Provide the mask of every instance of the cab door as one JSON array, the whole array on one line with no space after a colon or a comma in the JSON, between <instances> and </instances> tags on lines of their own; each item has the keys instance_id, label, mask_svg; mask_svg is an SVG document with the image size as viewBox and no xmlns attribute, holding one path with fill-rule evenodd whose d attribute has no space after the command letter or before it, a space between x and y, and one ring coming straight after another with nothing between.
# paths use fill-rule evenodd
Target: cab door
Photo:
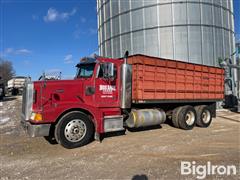
<instances>
[{"instance_id":1,"label":"cab door","mask_svg":"<svg viewBox=\"0 0 240 180\"><path fill-rule=\"evenodd\" d=\"M119 90L118 92L119 87L118 72L116 66L114 66L114 77L109 79L110 78L104 78L103 75L103 68L101 64L98 64L95 82L95 88L96 92L95 95L95 99L96 105L97 103L99 107L117 107L118 105L118 100Z\"/></svg>"},{"instance_id":2,"label":"cab door","mask_svg":"<svg viewBox=\"0 0 240 180\"><path fill-rule=\"evenodd\" d=\"M86 104L88 105L92 105L94 102L95 87L94 86L94 71L96 64L94 63L89 64L85 63L87 64L82 64L79 69L78 76L77 74L77 79L81 82L81 86L79 86L79 92L81 93L81 97L77 97Z\"/></svg>"}]
</instances>

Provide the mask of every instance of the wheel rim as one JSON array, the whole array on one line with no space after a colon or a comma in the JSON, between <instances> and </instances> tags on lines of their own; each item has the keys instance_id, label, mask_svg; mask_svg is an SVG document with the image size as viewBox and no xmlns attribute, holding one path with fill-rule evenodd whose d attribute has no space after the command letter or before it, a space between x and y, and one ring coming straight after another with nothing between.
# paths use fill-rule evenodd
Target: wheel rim
<instances>
[{"instance_id":1,"label":"wheel rim","mask_svg":"<svg viewBox=\"0 0 240 180\"><path fill-rule=\"evenodd\" d=\"M204 110L202 114L202 120L205 124L209 123L211 119L211 115L209 111L208 110Z\"/></svg>"},{"instance_id":2,"label":"wheel rim","mask_svg":"<svg viewBox=\"0 0 240 180\"><path fill-rule=\"evenodd\" d=\"M190 126L194 124L195 120L195 116L194 112L190 111L186 114L185 119L185 120L188 126Z\"/></svg>"},{"instance_id":3,"label":"wheel rim","mask_svg":"<svg viewBox=\"0 0 240 180\"><path fill-rule=\"evenodd\" d=\"M83 139L86 133L86 125L82 120L78 119L73 119L75 120L70 121L66 126L64 130L64 134L67 140L71 142L77 142Z\"/></svg>"}]
</instances>

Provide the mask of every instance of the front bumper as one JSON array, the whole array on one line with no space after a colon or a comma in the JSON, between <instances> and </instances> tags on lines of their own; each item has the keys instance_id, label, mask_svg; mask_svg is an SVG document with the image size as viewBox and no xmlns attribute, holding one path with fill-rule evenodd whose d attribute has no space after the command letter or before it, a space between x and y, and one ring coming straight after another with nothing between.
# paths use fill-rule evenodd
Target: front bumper
<instances>
[{"instance_id":1,"label":"front bumper","mask_svg":"<svg viewBox=\"0 0 240 180\"><path fill-rule=\"evenodd\" d=\"M37 124L39 125L31 124L30 122L23 120L21 120L21 124L26 133L31 137L36 137L49 136L49 133L51 124Z\"/></svg>"}]
</instances>

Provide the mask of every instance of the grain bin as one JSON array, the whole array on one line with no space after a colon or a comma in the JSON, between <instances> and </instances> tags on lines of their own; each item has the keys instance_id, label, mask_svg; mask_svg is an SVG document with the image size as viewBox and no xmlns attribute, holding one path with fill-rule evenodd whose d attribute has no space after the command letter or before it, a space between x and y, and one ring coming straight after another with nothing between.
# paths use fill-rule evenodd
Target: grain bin
<instances>
[{"instance_id":1,"label":"grain bin","mask_svg":"<svg viewBox=\"0 0 240 180\"><path fill-rule=\"evenodd\" d=\"M218 57L225 58L235 51L234 42L233 0L120 0L97 0L98 26L98 43L100 55L115 58L122 57L127 49L131 55L136 54L142 54L159 57L184 61L201 64L218 66Z\"/></svg>"}]
</instances>

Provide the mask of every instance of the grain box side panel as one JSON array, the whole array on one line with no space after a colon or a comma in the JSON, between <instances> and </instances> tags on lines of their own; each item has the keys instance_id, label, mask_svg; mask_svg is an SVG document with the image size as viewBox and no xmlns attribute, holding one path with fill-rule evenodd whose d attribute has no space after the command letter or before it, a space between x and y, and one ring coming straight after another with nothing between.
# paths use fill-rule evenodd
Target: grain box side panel
<instances>
[{"instance_id":1,"label":"grain box side panel","mask_svg":"<svg viewBox=\"0 0 240 180\"><path fill-rule=\"evenodd\" d=\"M132 93L133 97L132 98L134 102L157 101L186 101L211 100L222 100L224 97L224 69L218 68L182 62L150 57L141 55L129 57L128 63L132 65L133 70L132 79L133 83Z\"/></svg>"}]
</instances>

